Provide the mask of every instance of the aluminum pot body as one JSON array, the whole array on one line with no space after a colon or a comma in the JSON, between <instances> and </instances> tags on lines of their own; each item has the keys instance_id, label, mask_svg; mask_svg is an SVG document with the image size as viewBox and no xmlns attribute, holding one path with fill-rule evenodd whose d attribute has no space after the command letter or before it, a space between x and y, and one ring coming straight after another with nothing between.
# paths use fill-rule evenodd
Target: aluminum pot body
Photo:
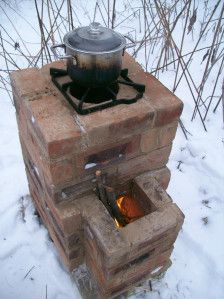
<instances>
[{"instance_id":1,"label":"aluminum pot body","mask_svg":"<svg viewBox=\"0 0 224 299\"><path fill-rule=\"evenodd\" d=\"M92 22L89 26L81 27L67 33L64 37L63 44L53 45L51 48L55 56L60 59L67 59L67 71L72 80L83 86L92 87L99 87L108 85L115 81L119 76L122 66L122 57L124 50L134 46L135 44L131 38L120 34L111 29L103 27L98 22ZM64 56L57 55L56 47L60 47L64 48L65 54ZM133 43L130 45L126 45L126 38Z\"/></svg>"},{"instance_id":2,"label":"aluminum pot body","mask_svg":"<svg viewBox=\"0 0 224 299\"><path fill-rule=\"evenodd\" d=\"M92 87L99 87L111 84L113 82L118 78L122 67L122 57L124 49L120 49L116 51L105 53L86 53L77 51L66 46L65 43L65 48L67 59L67 69L68 73L72 80L79 84L83 86Z\"/></svg>"}]
</instances>

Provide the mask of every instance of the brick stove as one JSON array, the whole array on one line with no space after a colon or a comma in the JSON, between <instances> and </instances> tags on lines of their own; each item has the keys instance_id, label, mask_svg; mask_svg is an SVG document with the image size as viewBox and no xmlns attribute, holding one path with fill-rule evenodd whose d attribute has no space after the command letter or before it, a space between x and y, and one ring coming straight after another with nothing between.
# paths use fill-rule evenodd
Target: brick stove
<instances>
[{"instance_id":1,"label":"brick stove","mask_svg":"<svg viewBox=\"0 0 224 299\"><path fill-rule=\"evenodd\" d=\"M166 166L182 109L182 102L150 74L144 72L140 66L126 53L124 59L124 67L128 67L130 78L135 81L147 85L143 98L130 105L119 105L86 115L78 115L54 85L49 74L50 67L66 68L62 61L49 64L40 69L33 68L13 72L11 76L19 133L31 196L40 215L47 228L65 266L71 271L85 262L97 287L98 293L94 298L113 298L148 278L153 277L165 271L171 263L170 256L178 233L183 223L184 215L166 192L170 177L170 172ZM107 181L118 193L127 190L139 201L145 212L144 216L122 228L118 227L106 208L93 190L96 186L95 174L97 169L106 175ZM119 92L123 96L127 96L129 89L124 86Z\"/></svg>"}]
</instances>

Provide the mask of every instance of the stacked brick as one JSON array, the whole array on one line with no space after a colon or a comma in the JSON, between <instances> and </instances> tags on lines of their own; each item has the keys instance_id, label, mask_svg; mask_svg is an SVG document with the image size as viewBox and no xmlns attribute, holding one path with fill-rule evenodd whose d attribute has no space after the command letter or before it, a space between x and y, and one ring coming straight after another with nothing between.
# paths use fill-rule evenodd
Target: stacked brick
<instances>
[{"instance_id":1,"label":"stacked brick","mask_svg":"<svg viewBox=\"0 0 224 299\"><path fill-rule=\"evenodd\" d=\"M39 70L35 68L13 72L11 76L19 133L28 180L31 194L38 211L47 227L65 265L71 270L86 261L96 279L102 294L109 297L120 292L144 278L159 265L163 267L168 263L173 243L183 220L183 216L175 205L169 202L171 214L179 215L172 224L172 228L156 238L150 237L142 255L144 258L140 258L139 253L143 241L147 239L142 232L142 241L127 239L131 236L130 231L134 231L137 221L120 230L117 229L113 220L93 192L95 185L94 176L96 170L101 169L110 184L119 190L122 186L134 180L136 185L140 184L137 178L146 178L145 183L156 179L165 190L169 182L170 174L166 166L182 109L182 102L152 76L144 72L140 66L129 56L125 54L124 61L124 67L129 67L129 75L132 80L146 85L146 91L142 99L131 105L121 105L83 116L79 115L72 109L52 83L49 73L49 67L66 67L62 62L56 62L46 66ZM114 233L114 243L118 247L113 249L113 254L109 257L110 240L103 241L106 234L107 223ZM163 213L162 207L158 207L159 211L151 213L139 220L151 224L145 220L148 216L150 223L153 213ZM162 248L163 238L170 244L167 248ZM127 96L128 89L120 90L122 96ZM99 231L99 226L103 226L105 230ZM130 247L132 243L137 245L132 247L130 252ZM148 255L152 246L154 251ZM101 275L103 268L106 276ZM119 278L123 277L120 284Z\"/></svg>"},{"instance_id":2,"label":"stacked brick","mask_svg":"<svg viewBox=\"0 0 224 299\"><path fill-rule=\"evenodd\" d=\"M165 271L170 264L170 256L178 233L183 223L184 216L177 206L175 205L156 179L155 179L148 174L143 176L138 176L134 181L132 188L137 199L140 195L150 209L149 214L121 229L115 228L113 220L109 217L105 211L95 204L89 211L84 210L84 239L86 259L86 263L97 283L102 298L112 298L140 282L153 277Z\"/></svg>"}]
</instances>

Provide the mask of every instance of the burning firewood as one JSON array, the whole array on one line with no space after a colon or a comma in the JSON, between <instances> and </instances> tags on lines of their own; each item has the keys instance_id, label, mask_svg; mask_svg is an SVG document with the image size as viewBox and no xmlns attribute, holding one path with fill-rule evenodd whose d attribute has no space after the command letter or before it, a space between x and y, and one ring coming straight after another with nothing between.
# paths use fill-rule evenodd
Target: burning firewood
<instances>
[{"instance_id":1,"label":"burning firewood","mask_svg":"<svg viewBox=\"0 0 224 299\"><path fill-rule=\"evenodd\" d=\"M100 170L97 170L95 174L96 177L97 189L99 197L102 202L107 209L111 216L113 216L112 213L113 215L110 205L108 204L107 197L105 187L103 181L102 175L100 174L102 174Z\"/></svg>"},{"instance_id":2,"label":"burning firewood","mask_svg":"<svg viewBox=\"0 0 224 299\"><path fill-rule=\"evenodd\" d=\"M121 213L119 208L117 204L117 198L116 193L115 193L113 188L109 187L106 187L106 193L108 200L110 206L114 216L116 218L118 222L121 226L125 226L127 224L122 214Z\"/></svg>"}]
</instances>

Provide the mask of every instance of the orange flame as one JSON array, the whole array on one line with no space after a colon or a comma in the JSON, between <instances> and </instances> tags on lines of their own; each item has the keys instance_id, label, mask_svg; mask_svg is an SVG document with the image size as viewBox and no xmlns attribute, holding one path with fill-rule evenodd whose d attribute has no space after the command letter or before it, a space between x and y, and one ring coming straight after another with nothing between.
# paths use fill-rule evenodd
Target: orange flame
<instances>
[{"instance_id":1,"label":"orange flame","mask_svg":"<svg viewBox=\"0 0 224 299\"><path fill-rule=\"evenodd\" d=\"M118 197L116 202L119 209L127 224L132 222L145 215L145 213L143 209L137 200L129 194L125 195L123 195ZM117 220L116 218L115 220L116 224L118 227L122 227Z\"/></svg>"}]
</instances>

